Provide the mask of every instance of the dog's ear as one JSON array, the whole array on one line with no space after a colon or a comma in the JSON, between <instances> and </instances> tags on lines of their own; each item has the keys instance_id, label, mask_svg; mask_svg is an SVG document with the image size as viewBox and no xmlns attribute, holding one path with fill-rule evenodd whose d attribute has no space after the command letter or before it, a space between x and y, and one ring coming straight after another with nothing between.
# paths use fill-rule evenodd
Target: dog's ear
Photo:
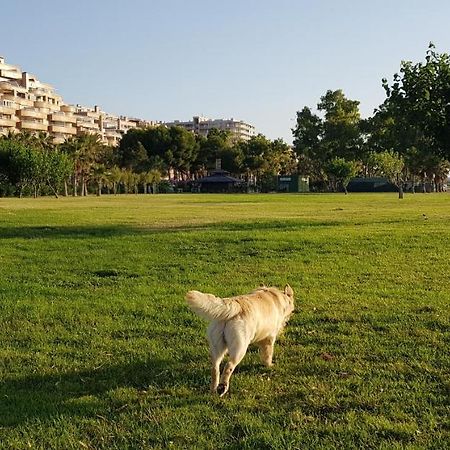
<instances>
[{"instance_id":1,"label":"dog's ear","mask_svg":"<svg viewBox=\"0 0 450 450\"><path fill-rule=\"evenodd\" d=\"M286 285L284 289L284 294L292 298L294 295L293 289L291 288L289 284L286 284Z\"/></svg>"}]
</instances>

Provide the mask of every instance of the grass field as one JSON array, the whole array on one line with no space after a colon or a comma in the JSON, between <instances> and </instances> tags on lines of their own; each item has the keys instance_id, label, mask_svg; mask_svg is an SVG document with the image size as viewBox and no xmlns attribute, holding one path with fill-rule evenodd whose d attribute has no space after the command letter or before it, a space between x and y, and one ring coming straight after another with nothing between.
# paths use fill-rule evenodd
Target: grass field
<instances>
[{"instance_id":1,"label":"grass field","mask_svg":"<svg viewBox=\"0 0 450 450\"><path fill-rule=\"evenodd\" d=\"M399 201L394 193L341 195L177 195L47 199L0 199L0 448L88 449L191 448L311 449L443 449L450 448L450 194L416 194ZM251 349L233 375L230 394L221 399L209 395L209 364L204 322L188 309L183 298L189 288L226 296L247 292L262 283L281 286L289 282L297 294L297 310L275 348L275 366L269 370L260 365L257 352Z\"/></svg>"}]
</instances>

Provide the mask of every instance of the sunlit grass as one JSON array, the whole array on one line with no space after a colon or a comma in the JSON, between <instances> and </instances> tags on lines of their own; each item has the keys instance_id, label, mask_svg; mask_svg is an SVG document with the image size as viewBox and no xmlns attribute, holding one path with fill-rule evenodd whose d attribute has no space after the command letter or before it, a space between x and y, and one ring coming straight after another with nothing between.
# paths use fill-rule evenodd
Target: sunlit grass
<instances>
[{"instance_id":1,"label":"sunlit grass","mask_svg":"<svg viewBox=\"0 0 450 450\"><path fill-rule=\"evenodd\" d=\"M264 448L449 448L450 305L448 259L450 252L450 198L448 194L408 195L400 202L393 193L347 195L177 195L50 199L0 199L0 444L5 448ZM275 366L269 370L262 367L255 351L249 352L233 377L230 396L219 400L208 395L209 366L204 323L185 306L184 293L193 288L225 296L246 292L262 283L282 286L288 281L297 293L297 311L275 348Z\"/></svg>"}]
</instances>

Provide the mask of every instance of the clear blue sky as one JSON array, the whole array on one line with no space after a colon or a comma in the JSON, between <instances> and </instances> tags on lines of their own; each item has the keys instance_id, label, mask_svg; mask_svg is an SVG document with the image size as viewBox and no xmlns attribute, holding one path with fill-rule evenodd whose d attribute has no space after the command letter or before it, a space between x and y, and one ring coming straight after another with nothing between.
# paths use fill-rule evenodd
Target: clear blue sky
<instances>
[{"instance_id":1,"label":"clear blue sky","mask_svg":"<svg viewBox=\"0 0 450 450\"><path fill-rule=\"evenodd\" d=\"M0 53L8 62L34 74L41 80L55 86L66 102L90 106L97 104L108 112L154 120L187 120L198 113L213 118L238 118L254 124L258 131L272 138L282 137L289 143L296 112L306 105L314 108L327 89L343 89L347 97L361 101L362 116L367 117L384 99L380 78L390 78L399 68L401 60L423 61L429 41L434 42L439 52L450 52L450 0L422 0L228 0L223 2L200 0L76 0L43 0L39 1L3 1L0 10Z\"/></svg>"}]
</instances>

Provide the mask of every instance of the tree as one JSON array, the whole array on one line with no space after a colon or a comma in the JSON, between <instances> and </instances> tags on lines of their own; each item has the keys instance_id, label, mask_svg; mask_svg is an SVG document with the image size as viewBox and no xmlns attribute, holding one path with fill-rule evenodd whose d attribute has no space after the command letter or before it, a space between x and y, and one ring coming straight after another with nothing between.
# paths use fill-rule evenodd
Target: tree
<instances>
[{"instance_id":1,"label":"tree","mask_svg":"<svg viewBox=\"0 0 450 450\"><path fill-rule=\"evenodd\" d=\"M19 197L22 197L25 187L33 185L35 179L37 166L36 154L30 147L26 147L22 142L15 140L2 139L0 142L0 159L2 162L0 169L9 182L17 188Z\"/></svg>"},{"instance_id":2,"label":"tree","mask_svg":"<svg viewBox=\"0 0 450 450\"><path fill-rule=\"evenodd\" d=\"M245 170L248 184L252 182L257 186L260 176L263 174L268 163L267 157L270 153L271 147L271 142L266 137L261 134L256 135L258 136L254 136L249 140L240 144L243 154L243 169Z\"/></svg>"},{"instance_id":3,"label":"tree","mask_svg":"<svg viewBox=\"0 0 450 450\"><path fill-rule=\"evenodd\" d=\"M294 138L294 150L299 160L299 172L305 175L308 175L317 180L323 179L323 174L320 166L326 160L322 151L321 142L323 138L323 120L317 115L312 113L311 108L305 107L302 110L297 112L296 126L292 131Z\"/></svg>"},{"instance_id":4,"label":"tree","mask_svg":"<svg viewBox=\"0 0 450 450\"><path fill-rule=\"evenodd\" d=\"M198 152L198 144L194 134L184 128L175 126L169 128L169 146L165 154L168 166L174 169L177 173L177 178L179 177L183 179L189 175L192 164L196 160Z\"/></svg>"},{"instance_id":5,"label":"tree","mask_svg":"<svg viewBox=\"0 0 450 450\"><path fill-rule=\"evenodd\" d=\"M404 172L405 163L403 157L392 151L386 151L378 153L372 153L369 158L369 160L376 174L385 177L398 188L399 195L399 199L403 199L403 186L405 181Z\"/></svg>"},{"instance_id":6,"label":"tree","mask_svg":"<svg viewBox=\"0 0 450 450\"><path fill-rule=\"evenodd\" d=\"M359 101L347 99L342 90L333 91L329 90L322 96L318 105L318 110L324 112L323 131L323 135L321 143L322 148L327 160L337 157L346 158L347 160L359 158L362 143L361 138L360 125Z\"/></svg>"},{"instance_id":7,"label":"tree","mask_svg":"<svg viewBox=\"0 0 450 450\"><path fill-rule=\"evenodd\" d=\"M387 97L381 108L397 121L397 130L406 130L410 136L410 146L420 147L420 141L425 141L429 151L445 159L450 159L450 57L447 53L440 54L435 51L435 47L431 42L426 53L425 62L413 63L409 61L402 62L399 74L394 74L392 85L389 85L387 79L382 80Z\"/></svg>"},{"instance_id":8,"label":"tree","mask_svg":"<svg viewBox=\"0 0 450 450\"><path fill-rule=\"evenodd\" d=\"M99 158L99 156L105 147L101 140L100 136L91 134L85 134L68 139L61 147L63 151L69 155L73 162L73 195L78 196L78 186L81 181L81 195L84 196L88 195L87 184L90 177L92 168Z\"/></svg>"},{"instance_id":9,"label":"tree","mask_svg":"<svg viewBox=\"0 0 450 450\"><path fill-rule=\"evenodd\" d=\"M157 185L161 180L161 175L160 171L156 169L149 170L151 171L141 173L140 176L140 180L144 187L144 193L148 193L149 191L148 186L151 185L152 187L151 192L156 195L157 189Z\"/></svg>"},{"instance_id":10,"label":"tree","mask_svg":"<svg viewBox=\"0 0 450 450\"><path fill-rule=\"evenodd\" d=\"M348 161L362 159L363 143L358 101L347 99L341 90L332 91L328 90L325 95L321 97L317 106L318 110L323 113L323 118L312 112L310 108L306 107L297 112L297 118L296 127L292 130L294 138L294 149L298 157L299 171L310 176L315 181L325 181L326 175L323 168L335 158L343 158Z\"/></svg>"},{"instance_id":11,"label":"tree","mask_svg":"<svg viewBox=\"0 0 450 450\"><path fill-rule=\"evenodd\" d=\"M223 169L235 173L238 168L237 157L240 153L237 146L232 146L231 136L228 131L215 129L211 129L206 137L198 136L197 140L199 148L196 160L194 162L193 166L194 170L203 176L206 170L215 168L215 162L217 159L221 159Z\"/></svg>"},{"instance_id":12,"label":"tree","mask_svg":"<svg viewBox=\"0 0 450 450\"><path fill-rule=\"evenodd\" d=\"M44 152L44 157L43 172L46 183L54 194L57 199L59 197L58 192L62 185L72 172L73 168L72 162L67 154L63 153L58 148L53 150Z\"/></svg>"},{"instance_id":13,"label":"tree","mask_svg":"<svg viewBox=\"0 0 450 450\"><path fill-rule=\"evenodd\" d=\"M327 163L325 167L325 171L331 183L333 191L336 191L339 183L343 188L346 195L348 192L347 187L351 179L357 174L358 170L358 164L354 161L347 161L343 158L336 157Z\"/></svg>"},{"instance_id":14,"label":"tree","mask_svg":"<svg viewBox=\"0 0 450 450\"><path fill-rule=\"evenodd\" d=\"M110 189L112 188L114 195L116 195L118 186L122 179L122 171L118 166L114 166L106 172L106 184L109 190Z\"/></svg>"}]
</instances>

